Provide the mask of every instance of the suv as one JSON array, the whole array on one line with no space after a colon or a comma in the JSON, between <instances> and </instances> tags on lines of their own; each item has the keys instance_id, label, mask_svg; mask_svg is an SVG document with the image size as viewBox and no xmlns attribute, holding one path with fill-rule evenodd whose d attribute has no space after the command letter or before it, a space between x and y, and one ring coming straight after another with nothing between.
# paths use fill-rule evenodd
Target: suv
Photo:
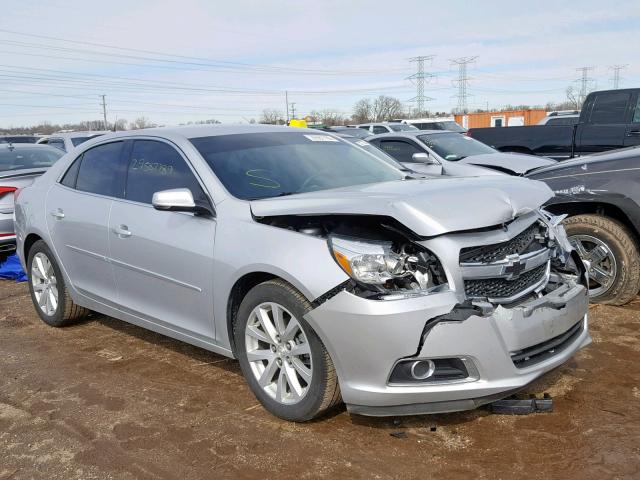
<instances>
[{"instance_id":1,"label":"suv","mask_svg":"<svg viewBox=\"0 0 640 480\"><path fill-rule=\"evenodd\" d=\"M467 410L508 395L561 364L588 343L586 274L558 219L539 209L553 194L544 183L503 175L457 178L412 179L376 156L330 133L273 126L196 126L123 132L90 140L55 164L40 180L22 191L15 206L18 251L29 280L30 294L39 317L56 328L78 320L94 310L239 360L247 384L267 410L282 418L298 422L313 419L343 400L352 414L397 415Z\"/></svg>"},{"instance_id":2,"label":"suv","mask_svg":"<svg viewBox=\"0 0 640 480\"><path fill-rule=\"evenodd\" d=\"M357 127L369 131L373 135L385 133L401 132L408 131L417 131L418 129L416 127L402 123L396 122L388 122L386 123L373 123L361 124Z\"/></svg>"},{"instance_id":3,"label":"suv","mask_svg":"<svg viewBox=\"0 0 640 480\"><path fill-rule=\"evenodd\" d=\"M572 111L563 111L549 112L546 117L542 118L537 124L538 125L554 126L567 125L575 125L579 122L580 112L576 110Z\"/></svg>"},{"instance_id":4,"label":"suv","mask_svg":"<svg viewBox=\"0 0 640 480\"><path fill-rule=\"evenodd\" d=\"M66 152L70 151L82 143L93 138L109 133L109 131L87 131L85 132L79 131L77 132L72 132L56 133L42 138L36 143L41 144L47 144Z\"/></svg>"}]
</instances>

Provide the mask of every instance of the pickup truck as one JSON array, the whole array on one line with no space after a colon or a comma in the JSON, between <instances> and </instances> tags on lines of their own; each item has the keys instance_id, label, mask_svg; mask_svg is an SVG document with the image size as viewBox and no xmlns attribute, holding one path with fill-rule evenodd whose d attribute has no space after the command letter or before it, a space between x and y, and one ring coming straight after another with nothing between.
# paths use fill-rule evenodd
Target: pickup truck
<instances>
[{"instance_id":1,"label":"pickup truck","mask_svg":"<svg viewBox=\"0 0 640 480\"><path fill-rule=\"evenodd\" d=\"M514 152L540 155L558 159L564 159L626 147L640 145L640 88L592 92L585 100L577 125L556 126L544 125L501 128L480 128L470 129L467 135L504 152Z\"/></svg>"}]
</instances>

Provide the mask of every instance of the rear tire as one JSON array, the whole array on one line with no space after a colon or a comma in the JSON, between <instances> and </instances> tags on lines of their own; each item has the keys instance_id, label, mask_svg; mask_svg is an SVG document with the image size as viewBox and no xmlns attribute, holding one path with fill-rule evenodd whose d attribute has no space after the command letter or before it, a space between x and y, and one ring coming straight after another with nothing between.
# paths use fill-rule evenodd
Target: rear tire
<instances>
[{"instance_id":1,"label":"rear tire","mask_svg":"<svg viewBox=\"0 0 640 480\"><path fill-rule=\"evenodd\" d=\"M37 313L46 324L55 327L63 327L79 321L88 315L91 311L75 304L70 296L61 271L51 251L44 241L38 239L29 250L27 265L28 284L32 300Z\"/></svg>"},{"instance_id":2,"label":"rear tire","mask_svg":"<svg viewBox=\"0 0 640 480\"><path fill-rule=\"evenodd\" d=\"M250 290L241 303L234 324L234 335L237 357L246 380L255 396L270 413L288 421L303 422L316 418L341 401L337 375L332 361L323 343L303 317L313 308L305 297L288 283L278 279L262 283Z\"/></svg>"},{"instance_id":3,"label":"rear tire","mask_svg":"<svg viewBox=\"0 0 640 480\"><path fill-rule=\"evenodd\" d=\"M590 302L617 305L624 305L633 299L640 289L640 254L635 236L620 222L606 216L591 214L585 214L566 218L564 225L569 239L583 259L592 262L589 273L590 279Z\"/></svg>"}]
</instances>

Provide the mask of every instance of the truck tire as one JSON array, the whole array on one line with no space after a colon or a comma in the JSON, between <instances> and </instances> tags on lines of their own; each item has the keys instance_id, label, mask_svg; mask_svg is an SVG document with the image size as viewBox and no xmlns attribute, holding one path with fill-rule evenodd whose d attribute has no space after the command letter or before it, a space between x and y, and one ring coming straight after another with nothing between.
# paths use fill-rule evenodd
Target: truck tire
<instances>
[{"instance_id":1,"label":"truck tire","mask_svg":"<svg viewBox=\"0 0 640 480\"><path fill-rule=\"evenodd\" d=\"M234 324L234 335L237 355L244 377L255 396L269 412L283 419L298 422L308 421L318 417L340 402L341 398L337 375L334 365L323 343L303 317L312 307L305 297L292 286L283 280L275 279L258 285L249 291L241 303Z\"/></svg>"},{"instance_id":2,"label":"truck tire","mask_svg":"<svg viewBox=\"0 0 640 480\"><path fill-rule=\"evenodd\" d=\"M592 214L585 214L569 217L564 222L565 228L570 241L582 258L591 264L589 268L590 286L590 302L617 305L624 305L633 299L640 289L640 254L635 236L620 222L614 219L600 215Z\"/></svg>"},{"instance_id":3,"label":"truck tire","mask_svg":"<svg viewBox=\"0 0 640 480\"><path fill-rule=\"evenodd\" d=\"M63 327L79 321L88 315L91 311L75 304L70 296L62 273L51 251L44 241L38 239L29 250L27 264L27 272L29 289L34 306L40 318L47 324L54 327Z\"/></svg>"}]
</instances>

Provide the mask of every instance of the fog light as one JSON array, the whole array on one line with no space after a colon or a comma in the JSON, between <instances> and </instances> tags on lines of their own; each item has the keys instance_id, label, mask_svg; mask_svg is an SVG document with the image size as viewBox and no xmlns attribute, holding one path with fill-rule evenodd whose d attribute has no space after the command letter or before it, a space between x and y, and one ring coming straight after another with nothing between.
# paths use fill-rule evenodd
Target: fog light
<instances>
[{"instance_id":1,"label":"fog light","mask_svg":"<svg viewBox=\"0 0 640 480\"><path fill-rule=\"evenodd\" d=\"M419 360L421 361L416 361L411 364L410 372L412 377L417 380L424 380L432 376L435 371L435 363L431 360Z\"/></svg>"}]
</instances>

